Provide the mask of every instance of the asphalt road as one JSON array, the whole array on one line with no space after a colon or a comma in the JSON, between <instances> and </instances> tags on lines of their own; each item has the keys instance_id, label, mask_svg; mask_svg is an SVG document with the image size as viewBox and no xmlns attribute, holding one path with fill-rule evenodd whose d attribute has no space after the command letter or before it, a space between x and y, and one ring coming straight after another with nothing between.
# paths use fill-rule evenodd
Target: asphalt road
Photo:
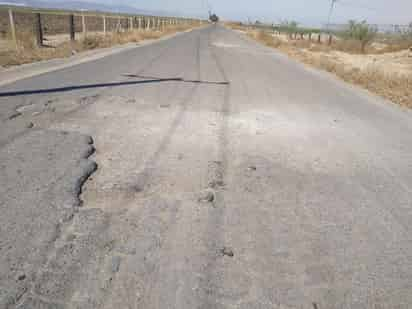
<instances>
[{"instance_id":1,"label":"asphalt road","mask_svg":"<svg viewBox=\"0 0 412 309\"><path fill-rule=\"evenodd\" d=\"M412 308L412 113L345 84L326 74L311 70L234 32L218 26L210 26L166 40L11 84L0 89L0 308L306 308L311 309Z\"/></svg>"}]
</instances>

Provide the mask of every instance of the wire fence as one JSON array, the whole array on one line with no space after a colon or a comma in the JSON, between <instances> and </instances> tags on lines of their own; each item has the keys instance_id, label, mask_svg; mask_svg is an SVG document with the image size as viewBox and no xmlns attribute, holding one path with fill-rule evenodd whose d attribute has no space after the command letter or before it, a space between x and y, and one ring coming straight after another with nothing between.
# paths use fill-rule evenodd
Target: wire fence
<instances>
[{"instance_id":1,"label":"wire fence","mask_svg":"<svg viewBox=\"0 0 412 309\"><path fill-rule=\"evenodd\" d=\"M31 35L35 38L38 46L42 46L46 36L64 34L69 35L71 40L75 40L79 37L85 37L88 33L99 32L105 34L109 32L122 32L136 29L145 30L161 30L165 27L172 25L176 25L187 24L187 25L203 23L204 21L196 19L158 16L114 14L108 13L77 12L63 11L41 10L24 8L24 9L9 7L0 7L0 37L13 40L17 45L19 40Z\"/></svg>"}]
</instances>

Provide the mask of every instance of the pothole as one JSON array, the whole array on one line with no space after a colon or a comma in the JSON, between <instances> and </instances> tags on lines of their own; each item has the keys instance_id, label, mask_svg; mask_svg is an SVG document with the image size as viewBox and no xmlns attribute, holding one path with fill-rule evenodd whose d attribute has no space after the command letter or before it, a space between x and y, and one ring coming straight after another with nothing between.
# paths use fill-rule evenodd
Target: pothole
<instances>
[{"instance_id":1,"label":"pothole","mask_svg":"<svg viewBox=\"0 0 412 309\"><path fill-rule=\"evenodd\" d=\"M222 247L224 248L220 249L220 253L223 255L221 256L234 257L234 252L232 248L230 247Z\"/></svg>"}]
</instances>

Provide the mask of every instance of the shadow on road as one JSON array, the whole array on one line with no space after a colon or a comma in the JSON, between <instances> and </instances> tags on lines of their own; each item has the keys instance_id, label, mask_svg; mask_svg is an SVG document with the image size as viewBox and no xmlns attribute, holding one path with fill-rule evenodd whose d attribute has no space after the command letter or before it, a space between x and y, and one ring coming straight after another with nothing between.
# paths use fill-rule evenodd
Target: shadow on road
<instances>
[{"instance_id":1,"label":"shadow on road","mask_svg":"<svg viewBox=\"0 0 412 309\"><path fill-rule=\"evenodd\" d=\"M78 90L94 88L113 87L135 85L156 83L167 82L178 82L193 83L204 84L225 85L229 84L225 82L218 82L195 80L186 80L182 78L154 78L136 75L128 75L126 74L122 76L137 78L146 80L129 81L106 83L89 84L81 85L77 85L61 87L29 90L10 91L4 92L0 92L0 97L10 97L26 95L41 94L59 92L66 92Z\"/></svg>"},{"instance_id":2,"label":"shadow on road","mask_svg":"<svg viewBox=\"0 0 412 309\"><path fill-rule=\"evenodd\" d=\"M161 78L150 76L139 75L131 74L124 74L123 76L127 77L131 77L149 80L154 80L171 79L182 82L187 83L197 83L202 84L221 85L229 85L229 82L223 81L219 82L215 81L193 80L181 78Z\"/></svg>"}]
</instances>

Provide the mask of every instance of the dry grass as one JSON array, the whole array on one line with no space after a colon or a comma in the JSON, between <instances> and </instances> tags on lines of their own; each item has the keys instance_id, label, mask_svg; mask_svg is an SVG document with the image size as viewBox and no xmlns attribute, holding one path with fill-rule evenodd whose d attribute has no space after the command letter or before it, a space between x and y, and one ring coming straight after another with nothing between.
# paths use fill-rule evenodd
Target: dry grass
<instances>
[{"instance_id":1,"label":"dry grass","mask_svg":"<svg viewBox=\"0 0 412 309\"><path fill-rule=\"evenodd\" d=\"M383 42L386 44L386 47L381 50L380 50L376 53L381 53L396 52L404 50L409 48L412 47L412 37L408 37L410 38L406 38L386 41Z\"/></svg>"},{"instance_id":2,"label":"dry grass","mask_svg":"<svg viewBox=\"0 0 412 309\"><path fill-rule=\"evenodd\" d=\"M56 58L62 58L69 57L76 53L83 51L109 47L133 42L136 43L146 40L151 40L158 39L164 36L178 32L188 30L193 27L181 25L177 26L168 26L163 31L143 30L139 30L114 33L109 33L105 36L96 34L90 35L75 42L64 42L55 47L44 47L40 48L35 45L34 38L31 31L18 33L18 46L17 50L11 40L3 40L4 44L0 47L0 66L6 67Z\"/></svg>"},{"instance_id":3,"label":"dry grass","mask_svg":"<svg viewBox=\"0 0 412 309\"><path fill-rule=\"evenodd\" d=\"M262 31L254 31L248 32L249 37L250 36L256 40L266 45L267 46L277 48L281 46L282 45L282 41L277 38L273 36L269 33L261 30Z\"/></svg>"},{"instance_id":4,"label":"dry grass","mask_svg":"<svg viewBox=\"0 0 412 309\"><path fill-rule=\"evenodd\" d=\"M73 44L69 44L67 43L63 44L57 48L37 48L33 39L33 35L30 31L18 33L18 46L16 50L16 48L11 40L7 41L7 45L0 50L0 65L5 67L22 64L34 62L46 59L55 58L61 58L70 56L72 54L72 50L76 50L76 45L79 43Z\"/></svg>"},{"instance_id":5,"label":"dry grass","mask_svg":"<svg viewBox=\"0 0 412 309\"><path fill-rule=\"evenodd\" d=\"M412 40L408 39L402 39L384 41L380 42L378 41L374 43L367 45L365 52L363 52L360 41L347 39L338 39L340 40L335 40L333 44L328 48L331 50L335 50L353 54L381 54L400 51L405 50L412 46ZM376 44L381 45L378 49L376 46Z\"/></svg>"},{"instance_id":6,"label":"dry grass","mask_svg":"<svg viewBox=\"0 0 412 309\"><path fill-rule=\"evenodd\" d=\"M412 73L407 75L401 74L387 74L375 67L368 67L363 70L348 67L341 63L336 62L325 57L315 58L302 54L298 55L295 53L295 57L297 56L300 60L306 63L329 72L333 73L347 82L364 87L370 91L394 102L407 107L412 108Z\"/></svg>"},{"instance_id":7,"label":"dry grass","mask_svg":"<svg viewBox=\"0 0 412 309\"><path fill-rule=\"evenodd\" d=\"M307 40L294 40L296 41L291 41L289 44L297 48L304 49L308 49L312 47L313 45L314 44Z\"/></svg>"},{"instance_id":8,"label":"dry grass","mask_svg":"<svg viewBox=\"0 0 412 309\"><path fill-rule=\"evenodd\" d=\"M283 48L282 50L290 56L310 65L334 74L349 83L360 86L393 102L405 107L412 108L412 73L406 75L393 73L389 74L384 72L377 67L370 66L364 69L352 68L342 63L327 57L314 57L309 53L290 48L288 49Z\"/></svg>"},{"instance_id":9,"label":"dry grass","mask_svg":"<svg viewBox=\"0 0 412 309\"><path fill-rule=\"evenodd\" d=\"M343 40L337 40L332 46L315 44L316 43L303 40L291 41L283 41L272 36L271 34L260 31L252 31L247 34L258 41L268 46L276 48L292 57L312 66L332 73L349 83L361 86L372 92L392 101L400 105L412 108L412 68L409 74L390 73L385 73L381 68L370 66L363 69L354 68L336 59L330 58L323 54L336 50L342 51L346 53L360 53L361 48L359 43L355 41ZM367 51L377 53L371 46ZM398 46L392 47L389 51L398 50ZM410 46L408 41L402 47ZM318 52L324 53L318 56Z\"/></svg>"},{"instance_id":10,"label":"dry grass","mask_svg":"<svg viewBox=\"0 0 412 309\"><path fill-rule=\"evenodd\" d=\"M335 40L331 46L330 47L331 50L335 50L344 52L349 53L358 54L362 53L362 45L360 41L349 39L341 39L339 40Z\"/></svg>"},{"instance_id":11,"label":"dry grass","mask_svg":"<svg viewBox=\"0 0 412 309\"><path fill-rule=\"evenodd\" d=\"M226 22L225 25L226 26L234 30L246 31L246 27L240 23L236 22Z\"/></svg>"}]
</instances>

